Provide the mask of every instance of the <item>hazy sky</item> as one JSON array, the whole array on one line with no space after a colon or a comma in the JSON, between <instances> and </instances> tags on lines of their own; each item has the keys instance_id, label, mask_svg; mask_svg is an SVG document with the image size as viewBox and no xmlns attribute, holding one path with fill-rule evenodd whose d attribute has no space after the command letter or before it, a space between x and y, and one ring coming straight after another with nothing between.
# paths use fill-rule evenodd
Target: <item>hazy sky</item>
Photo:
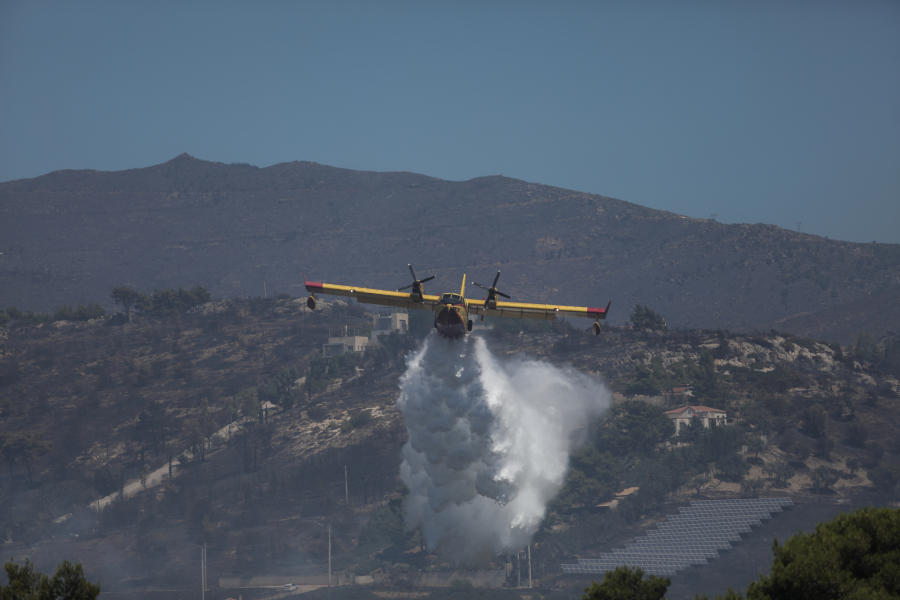
<instances>
[{"instance_id":1,"label":"hazy sky","mask_svg":"<svg viewBox=\"0 0 900 600\"><path fill-rule=\"evenodd\" d=\"M12 2L0 0L0 182L67 168L115 170L158 164L185 152L202 159L259 165L301 160L360 170L411 171L455 181L495 174L605 195L698 218L716 214L720 222L764 222L845 240L900 243L900 2L753 1L663 2Z\"/></svg>"}]
</instances>

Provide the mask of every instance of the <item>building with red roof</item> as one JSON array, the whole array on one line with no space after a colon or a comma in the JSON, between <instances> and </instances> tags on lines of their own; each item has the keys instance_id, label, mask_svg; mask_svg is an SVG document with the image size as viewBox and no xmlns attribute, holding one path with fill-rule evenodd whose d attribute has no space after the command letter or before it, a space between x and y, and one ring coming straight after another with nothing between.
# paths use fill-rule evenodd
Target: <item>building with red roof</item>
<instances>
[{"instance_id":1,"label":"building with red roof","mask_svg":"<svg viewBox=\"0 0 900 600\"><path fill-rule=\"evenodd\" d=\"M676 431L677 435L680 431L681 426L688 424L691 419L701 419L704 427L710 428L727 424L727 416L726 411L704 406L695 406L690 405L667 411L664 414L675 421Z\"/></svg>"}]
</instances>

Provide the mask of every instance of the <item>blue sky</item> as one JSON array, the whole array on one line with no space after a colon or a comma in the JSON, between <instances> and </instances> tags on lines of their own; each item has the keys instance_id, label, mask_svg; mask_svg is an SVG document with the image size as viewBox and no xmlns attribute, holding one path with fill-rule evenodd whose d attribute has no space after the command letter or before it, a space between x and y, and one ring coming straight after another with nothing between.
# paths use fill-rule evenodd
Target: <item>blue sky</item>
<instances>
[{"instance_id":1,"label":"blue sky","mask_svg":"<svg viewBox=\"0 0 900 600\"><path fill-rule=\"evenodd\" d=\"M0 2L0 182L67 168L111 170L150 166L185 152L202 159L264 166L298 159L360 170L417 172L453 181L494 174L605 195L698 218L716 214L720 222L765 222L847 241L900 243L900 2L441 2Z\"/></svg>"}]
</instances>

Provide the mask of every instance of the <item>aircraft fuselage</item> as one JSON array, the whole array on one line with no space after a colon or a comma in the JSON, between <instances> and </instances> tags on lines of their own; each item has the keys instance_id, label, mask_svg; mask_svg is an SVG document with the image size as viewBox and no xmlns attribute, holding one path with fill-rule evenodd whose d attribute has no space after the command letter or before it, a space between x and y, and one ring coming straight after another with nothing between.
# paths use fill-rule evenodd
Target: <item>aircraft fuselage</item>
<instances>
[{"instance_id":1,"label":"aircraft fuselage","mask_svg":"<svg viewBox=\"0 0 900 600\"><path fill-rule=\"evenodd\" d=\"M469 329L468 322L468 310L465 299L462 295L447 293L440 296L439 302L435 312L434 327L444 336L450 338L457 338L465 335Z\"/></svg>"}]
</instances>

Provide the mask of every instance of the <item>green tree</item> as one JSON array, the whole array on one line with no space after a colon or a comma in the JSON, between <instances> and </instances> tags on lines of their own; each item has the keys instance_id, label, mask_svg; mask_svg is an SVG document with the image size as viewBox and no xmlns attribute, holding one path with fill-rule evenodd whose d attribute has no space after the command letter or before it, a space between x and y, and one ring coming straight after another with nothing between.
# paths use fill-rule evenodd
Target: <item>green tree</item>
<instances>
[{"instance_id":1,"label":"green tree","mask_svg":"<svg viewBox=\"0 0 900 600\"><path fill-rule=\"evenodd\" d=\"M105 465L94 473L94 488L103 497L107 496L115 492L119 487L119 479L112 470L109 465Z\"/></svg>"},{"instance_id":2,"label":"green tree","mask_svg":"<svg viewBox=\"0 0 900 600\"><path fill-rule=\"evenodd\" d=\"M718 374L715 367L715 359L710 352L704 352L700 357L698 364L692 368L690 374L693 381L693 386L697 394L702 398L713 398L717 395L718 389Z\"/></svg>"},{"instance_id":3,"label":"green tree","mask_svg":"<svg viewBox=\"0 0 900 600\"><path fill-rule=\"evenodd\" d=\"M747 441L747 448L748 452L752 452L754 454L754 458L758 458L759 453L766 449L766 442L763 441L761 437L757 436L751 436Z\"/></svg>"},{"instance_id":4,"label":"green tree","mask_svg":"<svg viewBox=\"0 0 900 600\"><path fill-rule=\"evenodd\" d=\"M202 398L198 414L194 417L184 421L183 434L185 440L191 448L196 459L198 452L200 461L204 461L205 457L206 447L210 437L218 430L218 426L214 420L209 409L207 398Z\"/></svg>"},{"instance_id":5,"label":"green tree","mask_svg":"<svg viewBox=\"0 0 900 600\"><path fill-rule=\"evenodd\" d=\"M780 547L776 539L773 546L775 556L770 574L762 577L748 587L747 594L751 600L761 599L824 600L843 598L863 599L896 598L900 595L900 510L868 507L848 514L842 514L830 521L816 525L815 532L810 534L797 533Z\"/></svg>"},{"instance_id":6,"label":"green tree","mask_svg":"<svg viewBox=\"0 0 900 600\"><path fill-rule=\"evenodd\" d=\"M834 448L834 441L829 435L824 435L816 441L816 450L819 455L827 461L831 461L832 457L832 452Z\"/></svg>"},{"instance_id":7,"label":"green tree","mask_svg":"<svg viewBox=\"0 0 900 600\"><path fill-rule=\"evenodd\" d=\"M652 452L656 449L656 444L663 442L674 434L674 423L657 407L639 400L628 400L616 405L614 409L596 430L595 445L600 452L609 452L615 456L622 456L632 453L642 454Z\"/></svg>"},{"instance_id":8,"label":"green tree","mask_svg":"<svg viewBox=\"0 0 900 600\"><path fill-rule=\"evenodd\" d=\"M695 416L689 420L687 424L681 426L678 436L678 441L685 443L694 443L700 441L709 431L704 425L702 419L699 417Z\"/></svg>"},{"instance_id":9,"label":"green tree","mask_svg":"<svg viewBox=\"0 0 900 600\"><path fill-rule=\"evenodd\" d=\"M666 330L667 326L664 317L660 314L654 311L646 305L642 306L637 303L630 313L630 320L633 326L639 329Z\"/></svg>"},{"instance_id":10,"label":"green tree","mask_svg":"<svg viewBox=\"0 0 900 600\"><path fill-rule=\"evenodd\" d=\"M120 286L114 288L110 296L116 304L121 305L125 311L127 320L130 320L130 314L132 308L142 295L140 292L124 286Z\"/></svg>"},{"instance_id":11,"label":"green tree","mask_svg":"<svg viewBox=\"0 0 900 600\"><path fill-rule=\"evenodd\" d=\"M135 428L135 440L142 444L149 444L154 451L154 455L157 456L165 449L165 443L168 432L168 416L166 410L162 404L157 401L151 401L145 410L140 413Z\"/></svg>"},{"instance_id":12,"label":"green tree","mask_svg":"<svg viewBox=\"0 0 900 600\"><path fill-rule=\"evenodd\" d=\"M880 363L882 359L882 355L874 336L867 332L861 332L858 336L851 355L853 359L861 363L868 363L874 365Z\"/></svg>"},{"instance_id":13,"label":"green tree","mask_svg":"<svg viewBox=\"0 0 900 600\"><path fill-rule=\"evenodd\" d=\"M816 488L817 494L832 487L839 479L838 472L831 468L823 466L814 468L811 474L811 479L815 488Z\"/></svg>"},{"instance_id":14,"label":"green tree","mask_svg":"<svg viewBox=\"0 0 900 600\"><path fill-rule=\"evenodd\" d=\"M269 380L268 385L263 388L266 394L260 393L259 398L271 401L284 409L290 409L294 404L297 396L299 392L299 388L294 388L294 384L300 377L300 373L296 366L286 366L281 369Z\"/></svg>"},{"instance_id":15,"label":"green tree","mask_svg":"<svg viewBox=\"0 0 900 600\"><path fill-rule=\"evenodd\" d=\"M644 579L644 571L638 567L617 566L613 571L607 571L602 582L592 582L591 586L584 589L585 593L581 600L662 600L671 582L670 579L651 575Z\"/></svg>"},{"instance_id":16,"label":"green tree","mask_svg":"<svg viewBox=\"0 0 900 600\"><path fill-rule=\"evenodd\" d=\"M878 364L878 368L885 373L893 376L900 377L900 338L896 338L886 343L882 361ZM0 325L2 325L2 314L0 314Z\"/></svg>"},{"instance_id":17,"label":"green tree","mask_svg":"<svg viewBox=\"0 0 900 600\"><path fill-rule=\"evenodd\" d=\"M19 324L26 325L37 325L52 321L52 315L43 313L35 313L32 309L25 312L18 309L14 306L7 307L7 315Z\"/></svg>"},{"instance_id":18,"label":"green tree","mask_svg":"<svg viewBox=\"0 0 900 600\"><path fill-rule=\"evenodd\" d=\"M764 487L765 483L762 479L758 478L748 479L741 481L741 488L743 492L750 495L754 498L758 496L759 491Z\"/></svg>"},{"instance_id":19,"label":"green tree","mask_svg":"<svg viewBox=\"0 0 900 600\"><path fill-rule=\"evenodd\" d=\"M734 482L738 482L750 471L750 466L737 453L732 451L721 458L716 463L716 468L719 479Z\"/></svg>"},{"instance_id":20,"label":"green tree","mask_svg":"<svg viewBox=\"0 0 900 600\"><path fill-rule=\"evenodd\" d=\"M72 564L68 561L63 561L57 568L52 578L34 570L34 566L27 558L25 564L20 566L10 560L5 566L8 583L6 586L0 585L0 600L95 600L100 592L100 585L91 583L86 578L80 564Z\"/></svg>"},{"instance_id":21,"label":"green tree","mask_svg":"<svg viewBox=\"0 0 900 600\"><path fill-rule=\"evenodd\" d=\"M782 486L786 485L787 480L794 476L795 472L793 468L790 465L783 461L774 461L776 462L766 464L763 470L766 474L773 476L777 485Z\"/></svg>"},{"instance_id":22,"label":"green tree","mask_svg":"<svg viewBox=\"0 0 900 600\"><path fill-rule=\"evenodd\" d=\"M621 471L620 461L609 452L599 453L595 447L586 444L578 449L571 455L569 468L564 484L554 502L554 510L566 510L574 503L586 504L595 504L603 498L608 497L615 493L619 486Z\"/></svg>"},{"instance_id":23,"label":"green tree","mask_svg":"<svg viewBox=\"0 0 900 600\"><path fill-rule=\"evenodd\" d=\"M643 364L638 364L635 368L631 380L626 386L624 392L629 395L653 395L659 393L663 388L663 384L652 370Z\"/></svg>"},{"instance_id":24,"label":"green tree","mask_svg":"<svg viewBox=\"0 0 900 600\"><path fill-rule=\"evenodd\" d=\"M813 404L805 409L804 414L804 420L807 431L814 437L823 437L828 431L828 416L824 407L818 404Z\"/></svg>"},{"instance_id":25,"label":"green tree","mask_svg":"<svg viewBox=\"0 0 900 600\"><path fill-rule=\"evenodd\" d=\"M236 400L241 416L251 418L256 417L260 405L256 388L246 388L237 393Z\"/></svg>"},{"instance_id":26,"label":"green tree","mask_svg":"<svg viewBox=\"0 0 900 600\"><path fill-rule=\"evenodd\" d=\"M161 316L186 312L192 308L210 301L211 295L206 289L201 286L196 286L189 290L179 287L178 290L171 289L155 290L152 296L152 311L156 314Z\"/></svg>"},{"instance_id":27,"label":"green tree","mask_svg":"<svg viewBox=\"0 0 900 600\"><path fill-rule=\"evenodd\" d=\"M695 488L698 495L703 486L710 482L710 477L704 473L693 478L691 482L691 486Z\"/></svg>"}]
</instances>

